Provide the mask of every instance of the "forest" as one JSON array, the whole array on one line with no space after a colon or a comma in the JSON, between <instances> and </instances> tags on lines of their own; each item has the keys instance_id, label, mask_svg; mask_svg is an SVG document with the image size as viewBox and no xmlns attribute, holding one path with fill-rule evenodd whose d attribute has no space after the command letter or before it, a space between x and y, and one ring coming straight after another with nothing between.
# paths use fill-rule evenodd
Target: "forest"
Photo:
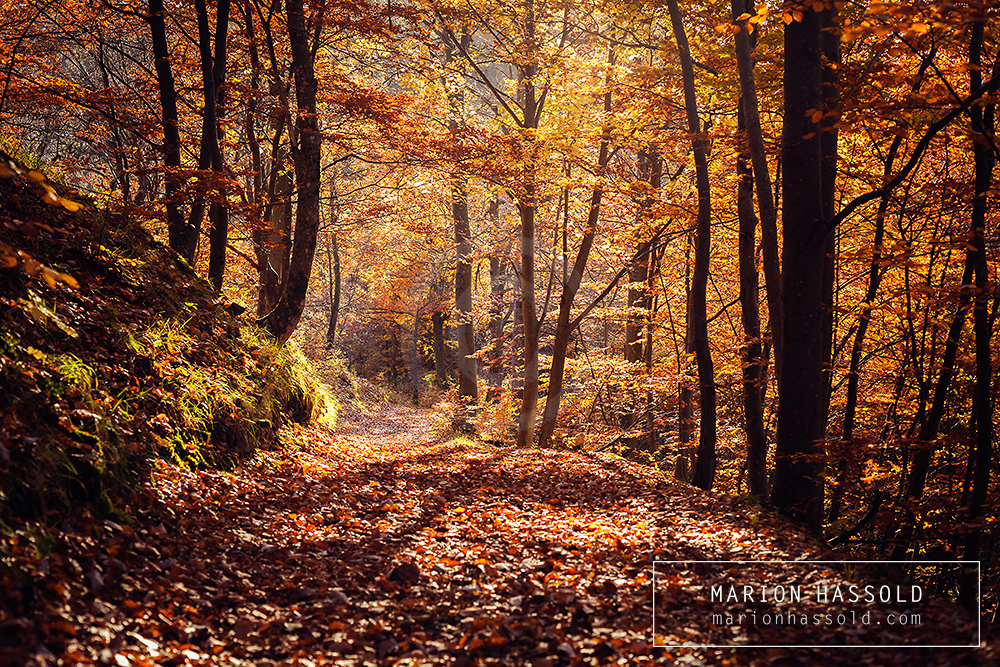
<instances>
[{"instance_id":1,"label":"forest","mask_svg":"<svg viewBox=\"0 0 1000 667\"><path fill-rule=\"evenodd\" d=\"M997 407L992 382L1000 379L996 108L1000 95L1000 1L496 0L0 0L0 593L0 664L536 664L819 664L818 652L717 649L732 645L802 646L806 641L697 625L685 577L717 577L692 565L657 579L657 562L785 560L904 563L908 578L939 597L920 632L877 645L938 644L981 623L962 664L991 664L997 607ZM905 664L912 653L844 652L835 664ZM519 601L505 618L470 586ZM215 569L231 592L192 593ZM947 664L948 652L927 648L916 664ZM472 581L445 596L435 578ZM403 599L426 597L426 620ZM664 594L683 610L659 617ZM250 579L267 580L257 599L247 593ZM314 560L341 563L320 576Z\"/></svg>"}]
</instances>

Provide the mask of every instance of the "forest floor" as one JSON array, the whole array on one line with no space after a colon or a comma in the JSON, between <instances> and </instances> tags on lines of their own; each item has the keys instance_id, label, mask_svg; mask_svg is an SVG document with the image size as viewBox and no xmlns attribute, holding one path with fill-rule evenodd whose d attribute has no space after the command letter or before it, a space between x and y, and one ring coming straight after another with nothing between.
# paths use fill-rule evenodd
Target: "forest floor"
<instances>
[{"instance_id":1,"label":"forest floor","mask_svg":"<svg viewBox=\"0 0 1000 667\"><path fill-rule=\"evenodd\" d=\"M600 454L488 447L446 434L441 412L383 404L343 416L337 431L295 427L284 432L285 448L262 452L248 464L230 471L194 471L165 463L153 474L151 508L130 527L83 516L48 532L44 558L8 552L31 570L35 613L0 627L0 660L11 664L222 665L325 664L575 665L580 664L789 665L837 664L996 665L997 647L945 649L919 648L654 648L652 560L819 560L832 555L817 542L748 500L691 489L647 468ZM696 565L674 571L664 587L657 586L657 643L713 644L728 631L708 624L704 588L691 581ZM966 633L972 625L960 610L941 606L923 610L924 623ZM834 644L859 632L801 628L794 643ZM831 576L812 565L810 576ZM743 640L763 641L751 630Z\"/></svg>"}]
</instances>

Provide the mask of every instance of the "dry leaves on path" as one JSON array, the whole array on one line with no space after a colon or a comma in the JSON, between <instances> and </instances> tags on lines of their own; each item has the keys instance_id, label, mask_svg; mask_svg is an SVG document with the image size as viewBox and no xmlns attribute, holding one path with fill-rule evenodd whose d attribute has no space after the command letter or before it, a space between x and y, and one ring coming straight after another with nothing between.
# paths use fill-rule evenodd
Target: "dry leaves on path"
<instances>
[{"instance_id":1,"label":"dry leaves on path","mask_svg":"<svg viewBox=\"0 0 1000 667\"><path fill-rule=\"evenodd\" d=\"M336 433L298 428L285 433L286 449L261 453L252 464L231 472L194 472L166 465L154 477L155 506L134 529L100 521L51 533L43 558L34 542L8 543L6 556L31 569L31 584L8 598L26 612L0 622L0 656L12 660L32 659L36 664L206 664L587 665L591 664L802 665L829 663L817 650L753 649L665 649L652 647L652 560L730 560L823 558L824 552L812 540L751 504L679 485L654 471L604 455L491 448L441 439L435 417L426 411L385 404L371 414L351 416ZM841 650L835 664L991 664L992 650ZM670 602L665 639L700 642L695 603L679 595Z\"/></svg>"}]
</instances>

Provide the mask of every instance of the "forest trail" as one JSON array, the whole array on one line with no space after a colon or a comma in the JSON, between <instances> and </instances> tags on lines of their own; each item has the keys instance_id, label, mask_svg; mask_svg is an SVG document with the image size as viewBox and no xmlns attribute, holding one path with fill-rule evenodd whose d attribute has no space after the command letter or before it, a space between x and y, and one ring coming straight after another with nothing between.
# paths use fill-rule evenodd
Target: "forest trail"
<instances>
[{"instance_id":1,"label":"forest trail","mask_svg":"<svg viewBox=\"0 0 1000 667\"><path fill-rule=\"evenodd\" d=\"M82 661L121 665L422 664L490 664L547 666L577 664L790 665L831 664L817 649L653 649L651 560L820 559L824 552L809 539L748 502L687 488L652 470L607 456L584 453L489 448L442 436L441 416L433 411L383 404L367 413L347 414L336 432L299 428L286 433L287 448L261 453L252 463L229 472L189 470L168 464L154 474L152 510L133 529L105 521L56 533L50 555L42 562L51 605L16 628L0 629L0 648L14 631L22 634L35 664ZM836 664L990 664L992 650L842 650ZM668 641L706 643L704 611L691 596L675 595L659 638ZM0 658L26 658L5 648Z\"/></svg>"}]
</instances>

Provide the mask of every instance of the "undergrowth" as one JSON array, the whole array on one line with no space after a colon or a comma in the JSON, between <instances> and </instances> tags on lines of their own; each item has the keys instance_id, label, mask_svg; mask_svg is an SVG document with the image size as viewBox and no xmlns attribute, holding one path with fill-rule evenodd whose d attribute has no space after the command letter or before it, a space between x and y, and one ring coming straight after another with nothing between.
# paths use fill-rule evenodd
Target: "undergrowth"
<instances>
[{"instance_id":1,"label":"undergrowth","mask_svg":"<svg viewBox=\"0 0 1000 667\"><path fill-rule=\"evenodd\" d=\"M33 191L29 177L0 178L0 240L73 277L80 287L49 283L22 266L0 271L0 526L23 520L52 522L79 509L124 522L155 460L166 459L194 467L227 467L260 448L275 447L283 423L333 424L340 406L336 397L321 381L296 345L280 345L251 323L229 315L207 284L195 277L188 266L135 222L83 208L75 212L45 205ZM28 234L22 221L33 220Z\"/></svg>"}]
</instances>

